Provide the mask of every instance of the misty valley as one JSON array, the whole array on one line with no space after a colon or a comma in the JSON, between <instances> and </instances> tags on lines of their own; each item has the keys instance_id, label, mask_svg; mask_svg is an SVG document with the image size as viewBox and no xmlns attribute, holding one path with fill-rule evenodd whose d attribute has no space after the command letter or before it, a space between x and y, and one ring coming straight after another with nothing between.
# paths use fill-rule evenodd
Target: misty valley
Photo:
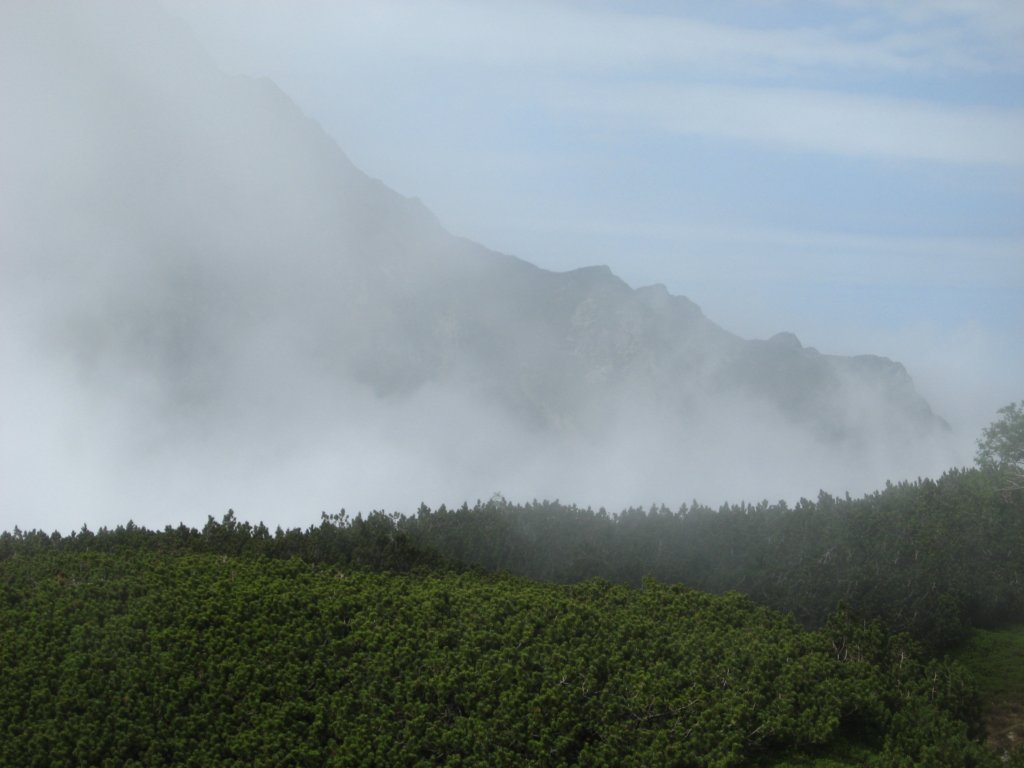
<instances>
[{"instance_id":1,"label":"misty valley","mask_svg":"<svg viewBox=\"0 0 1024 768\"><path fill-rule=\"evenodd\" d=\"M977 434L966 434L901 363L882 353L836 354L787 329L746 339L664 284L634 285L582 253L575 268L556 271L453 234L422 200L399 193L357 167L326 129L270 78L228 73L203 47L171 2L5 3L0 14L0 766L729 766L1024 767L1024 401L1005 404Z\"/></svg>"}]
</instances>

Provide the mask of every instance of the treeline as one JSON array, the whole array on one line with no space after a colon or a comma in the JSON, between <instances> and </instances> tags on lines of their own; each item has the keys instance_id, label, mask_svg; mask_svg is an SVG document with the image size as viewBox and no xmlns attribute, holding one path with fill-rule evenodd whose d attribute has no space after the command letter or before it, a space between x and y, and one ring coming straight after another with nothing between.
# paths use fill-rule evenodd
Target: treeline
<instances>
[{"instance_id":1,"label":"treeline","mask_svg":"<svg viewBox=\"0 0 1024 768\"><path fill-rule=\"evenodd\" d=\"M894 632L907 632L934 650L950 648L974 626L991 627L1024 621L1024 492L1007 489L997 474L979 470L953 470L938 479L897 484L859 499L835 498L823 492L814 502L724 505L716 510L696 503L674 511L661 507L629 509L616 514L552 502L509 503L500 497L455 509L421 507L414 516L373 512L366 516L323 515L318 525L285 531L239 521L231 511L219 522L211 517L201 531L183 525L154 532L131 524L93 532L85 528L71 535L16 531L0 534L0 559L31 551L111 551L128 545L166 551L301 558L309 562L394 571L472 566L491 571L505 571L543 581L571 583L595 577L637 586L645 576L714 593L739 591L763 604L791 613L806 627L820 627L842 601L862 614L881 618Z\"/></svg>"},{"instance_id":2,"label":"treeline","mask_svg":"<svg viewBox=\"0 0 1024 768\"><path fill-rule=\"evenodd\" d=\"M123 525L91 531L87 526L68 535L33 530L22 531L16 527L13 531L0 533L0 561L19 555L31 555L49 552L101 552L112 553L134 549L165 553L186 553L265 557L273 559L299 558L310 563L324 563L375 571L403 572L419 568L441 569L457 567L436 552L414 544L401 522L401 515L378 511L352 517L343 512L333 515L322 514L320 524L304 528L276 529L272 533L264 523L254 524L239 520L233 510L229 510L219 522L210 516L202 529L184 525L168 526L161 530L150 530L131 521Z\"/></svg>"},{"instance_id":3,"label":"treeline","mask_svg":"<svg viewBox=\"0 0 1024 768\"><path fill-rule=\"evenodd\" d=\"M739 591L762 603L793 614L806 626L820 626L841 601L866 614L882 618L893 631L905 631L938 651L960 641L972 626L989 627L1024 621L1024 492L1007 490L999 474L977 470L953 470L934 480L900 483L858 499L836 498L822 492L815 502L725 505L716 510L696 503L674 511L661 507L626 510L618 514L547 502L517 505L499 498L454 510L424 508L399 526L417 545L434 550L446 558L543 580L566 583L597 576L614 582L638 584L645 575L715 593Z\"/></svg>"},{"instance_id":4,"label":"treeline","mask_svg":"<svg viewBox=\"0 0 1024 768\"><path fill-rule=\"evenodd\" d=\"M222 534L221 545L246 543L246 535L219 523L198 534L146 535L136 529L18 549L0 564L0 764L23 766L632 766L926 766L957 768L1000 764L970 736L977 734L976 701L969 681L956 664L922 660L912 642L841 612L816 633L739 595L717 596L647 580L639 590L594 580L566 587L499 575L422 568L402 574L352 570L298 560L187 551ZM293 541L248 530L248 542Z\"/></svg>"}]
</instances>

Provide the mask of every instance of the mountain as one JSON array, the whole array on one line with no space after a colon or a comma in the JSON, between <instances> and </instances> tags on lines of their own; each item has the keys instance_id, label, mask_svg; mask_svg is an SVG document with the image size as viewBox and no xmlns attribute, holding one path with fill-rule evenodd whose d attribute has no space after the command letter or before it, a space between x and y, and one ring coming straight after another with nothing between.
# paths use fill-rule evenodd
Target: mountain
<instances>
[{"instance_id":1,"label":"mountain","mask_svg":"<svg viewBox=\"0 0 1024 768\"><path fill-rule=\"evenodd\" d=\"M402 196L356 168L328 135L271 82L222 74L178 21L143 3L66 4L44 8L28 3L5 6L0 68L6 139L0 147L3 299L7 334L5 361L15 383L4 410L22 413L30 392L45 391L71 405L49 432L59 444L70 429L128 456L209 456L208 447L273 442L275 458L314 442L322 450L336 438L385 449L397 440L411 455L440 440L439 430L474 434L466 449L448 456L454 466L495 458L485 475L495 484L523 482L525 493L546 492L561 471L549 466L543 483L531 485L533 456L584 455L602 475L602 460L638 481L658 475L649 492L687 493L715 456L733 467L765 462L770 477L799 458L833 451L838 482L844 467L928 450L947 428L920 396L902 365L877 356L839 357L803 347L791 332L763 340L743 340L707 319L696 304L657 285L633 289L601 265L556 274L449 234L422 202ZM44 441L37 449L40 466L67 451ZM24 454L10 437L5 455ZM100 413L114 431L91 422ZM22 432L36 427L21 415Z\"/></svg>"}]
</instances>

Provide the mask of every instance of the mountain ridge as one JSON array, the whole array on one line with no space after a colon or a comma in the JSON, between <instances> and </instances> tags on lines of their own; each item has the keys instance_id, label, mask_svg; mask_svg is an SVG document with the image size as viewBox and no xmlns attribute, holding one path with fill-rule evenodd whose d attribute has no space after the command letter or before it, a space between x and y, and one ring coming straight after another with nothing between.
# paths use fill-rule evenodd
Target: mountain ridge
<instances>
[{"instance_id":1,"label":"mountain ridge","mask_svg":"<svg viewBox=\"0 0 1024 768\"><path fill-rule=\"evenodd\" d=\"M228 452L250 430L256 443L283 442L279 452L324 446L396 441L419 462L443 430L462 431L465 446L450 442L429 461L469 467L493 487L527 476L526 486L558 487L560 454L581 463L563 474L650 484L647 495L702 481L714 460L784 482L786 468L830 452L835 468L818 483L841 482L850 467L888 466L888 458L928 453L944 428L900 365L882 358L823 355L785 332L766 340L744 340L710 320L695 302L658 284L633 288L603 265L556 273L450 233L422 201L402 195L356 167L334 140L270 80L223 74L195 51L180 29L165 35L163 16L136 10L117 35L94 9L67 4L56 20L33 6L18 7L13 21L62 25L57 37L9 34L1 84L41 96L5 118L12 141L0 154L8 183L0 195L8 225L1 234L7 324L33 354L13 366L46 380L87 415L64 416L83 434L107 435L112 429L74 421L104 412L130 453L141 432L152 455ZM67 51L101 51L94 60Z\"/></svg>"}]
</instances>

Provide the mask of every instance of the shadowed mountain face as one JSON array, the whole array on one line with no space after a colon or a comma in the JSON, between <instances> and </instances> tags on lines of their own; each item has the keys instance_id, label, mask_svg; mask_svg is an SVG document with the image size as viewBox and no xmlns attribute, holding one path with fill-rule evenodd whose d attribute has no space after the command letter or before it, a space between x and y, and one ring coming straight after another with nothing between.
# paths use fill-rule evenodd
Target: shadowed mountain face
<instances>
[{"instance_id":1,"label":"shadowed mountain face","mask_svg":"<svg viewBox=\"0 0 1024 768\"><path fill-rule=\"evenodd\" d=\"M814 493L818 485L880 481L844 478L842 467L885 465L885 457L929 451L946 427L916 392L903 366L877 356L846 358L820 354L784 332L767 341L744 341L712 323L693 302L656 286L632 289L602 266L556 274L451 235L419 201L405 198L357 169L327 135L271 83L221 74L177 21L139 3L5 6L0 35L4 141L0 143L0 233L5 369L14 383L3 408L13 426L5 437L4 455L41 476L79 450L117 460L142 453L155 469L170 455L174 466L262 446L248 469L318 452L309 465L321 471L377 449L379 463L415 464L426 451L450 483L442 492L462 499L481 492L477 483L458 484L464 475L522 495L571 494L596 472L598 489L612 489L611 467L630 493L673 501L698 493L711 465L724 466L715 494L757 460L779 485L731 494ZM836 461L816 479L791 483L785 468L832 450ZM5 512L34 498L29 488L4 500ZM588 469L556 466L560 459L589 461ZM244 484L242 468L216 472ZM26 410L49 414L40 430ZM29 429L40 432L39 443L19 437ZM403 459L387 452L400 442Z\"/></svg>"}]
</instances>

